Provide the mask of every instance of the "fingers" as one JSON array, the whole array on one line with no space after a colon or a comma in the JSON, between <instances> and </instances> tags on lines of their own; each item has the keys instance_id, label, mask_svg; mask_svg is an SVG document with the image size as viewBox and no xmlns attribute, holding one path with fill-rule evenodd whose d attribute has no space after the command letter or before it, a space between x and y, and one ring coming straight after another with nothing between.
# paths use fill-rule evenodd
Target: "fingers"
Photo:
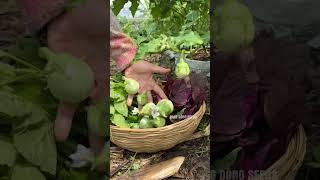
<instances>
[{"instance_id":1,"label":"fingers","mask_svg":"<svg viewBox=\"0 0 320 180\"><path fill-rule=\"evenodd\" d=\"M133 94L129 94L127 100L127 105L129 108L132 104L134 96Z\"/></svg>"},{"instance_id":2,"label":"fingers","mask_svg":"<svg viewBox=\"0 0 320 180\"><path fill-rule=\"evenodd\" d=\"M148 102L151 103L153 102L153 98L151 92L152 91L147 91Z\"/></svg>"},{"instance_id":3,"label":"fingers","mask_svg":"<svg viewBox=\"0 0 320 180\"><path fill-rule=\"evenodd\" d=\"M157 94L163 99L168 99L166 95L159 85L157 84L155 84L153 88L153 91Z\"/></svg>"},{"instance_id":4,"label":"fingers","mask_svg":"<svg viewBox=\"0 0 320 180\"><path fill-rule=\"evenodd\" d=\"M57 115L54 126L54 130L55 136L57 141L65 141L69 135L72 123L73 117L77 107L77 105L72 104L68 104L61 102L58 108L58 110Z\"/></svg>"},{"instance_id":5,"label":"fingers","mask_svg":"<svg viewBox=\"0 0 320 180\"><path fill-rule=\"evenodd\" d=\"M165 74L170 72L170 69L164 68L159 66L153 65L151 65L151 69L154 73Z\"/></svg>"},{"instance_id":6,"label":"fingers","mask_svg":"<svg viewBox=\"0 0 320 180\"><path fill-rule=\"evenodd\" d=\"M93 151L96 157L102 156L104 152L103 153L105 141L105 137L99 136L90 132L89 133L89 142L91 150ZM106 164L104 163L100 164L99 164L94 168L98 171L97 172L104 174L106 170Z\"/></svg>"},{"instance_id":7,"label":"fingers","mask_svg":"<svg viewBox=\"0 0 320 180\"><path fill-rule=\"evenodd\" d=\"M89 143L92 150L95 154L96 156L100 155L103 151L105 142L105 137L97 135L91 132L89 132Z\"/></svg>"}]
</instances>

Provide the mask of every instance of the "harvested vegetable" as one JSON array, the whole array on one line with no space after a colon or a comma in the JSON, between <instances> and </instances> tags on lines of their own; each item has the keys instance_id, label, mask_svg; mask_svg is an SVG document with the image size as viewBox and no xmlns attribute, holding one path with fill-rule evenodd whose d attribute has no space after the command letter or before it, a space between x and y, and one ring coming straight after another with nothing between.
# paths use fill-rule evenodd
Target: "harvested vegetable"
<instances>
[{"instance_id":1,"label":"harvested vegetable","mask_svg":"<svg viewBox=\"0 0 320 180\"><path fill-rule=\"evenodd\" d=\"M165 118L161 117L156 117L158 118L155 118L152 122L155 128L156 127L157 128L165 126L166 122Z\"/></svg>"},{"instance_id":2,"label":"harvested vegetable","mask_svg":"<svg viewBox=\"0 0 320 180\"><path fill-rule=\"evenodd\" d=\"M165 117L165 118L167 117L173 112L174 108L173 104L170 100L166 99L163 99L157 103L158 110L161 116Z\"/></svg>"},{"instance_id":3,"label":"harvested vegetable","mask_svg":"<svg viewBox=\"0 0 320 180\"><path fill-rule=\"evenodd\" d=\"M144 105L140 112L140 115L146 115L150 116L152 115L152 111L158 108L157 107L154 103L146 103L148 104Z\"/></svg>"},{"instance_id":4,"label":"harvested vegetable","mask_svg":"<svg viewBox=\"0 0 320 180\"><path fill-rule=\"evenodd\" d=\"M224 0L220 6L216 7L212 20L213 26L213 31L214 37L213 35L214 42L217 48L223 51L230 52L234 52L240 49L248 46L254 40L255 30L253 18L248 8L237 0Z\"/></svg>"},{"instance_id":5,"label":"harvested vegetable","mask_svg":"<svg viewBox=\"0 0 320 180\"><path fill-rule=\"evenodd\" d=\"M145 116L140 120L139 127L139 128L144 129L149 128L153 128L153 124L151 119L147 116Z\"/></svg>"},{"instance_id":6,"label":"harvested vegetable","mask_svg":"<svg viewBox=\"0 0 320 180\"><path fill-rule=\"evenodd\" d=\"M138 105L141 105L142 106L148 103L148 99L147 92L145 92L143 93L138 95L137 98Z\"/></svg>"},{"instance_id":7,"label":"harvested vegetable","mask_svg":"<svg viewBox=\"0 0 320 180\"><path fill-rule=\"evenodd\" d=\"M124 84L125 86L125 91L129 94L136 94L138 92L139 88L139 84L136 80L129 78L123 77L125 80Z\"/></svg>"},{"instance_id":8,"label":"harvested vegetable","mask_svg":"<svg viewBox=\"0 0 320 180\"><path fill-rule=\"evenodd\" d=\"M175 70L175 74L179 79L187 77L190 73L190 69L188 64L186 62L185 64L184 58L184 54L183 51L179 58L179 62L176 66Z\"/></svg>"},{"instance_id":9,"label":"harvested vegetable","mask_svg":"<svg viewBox=\"0 0 320 180\"><path fill-rule=\"evenodd\" d=\"M60 100L64 102L73 103L78 103L86 99L89 95L93 87L94 83L94 75L90 67L84 62L71 55L62 53L63 54L56 54L54 53L46 47L39 48L39 55L44 58L48 60L45 70L49 72L47 80L48 87L53 96Z\"/></svg>"}]
</instances>

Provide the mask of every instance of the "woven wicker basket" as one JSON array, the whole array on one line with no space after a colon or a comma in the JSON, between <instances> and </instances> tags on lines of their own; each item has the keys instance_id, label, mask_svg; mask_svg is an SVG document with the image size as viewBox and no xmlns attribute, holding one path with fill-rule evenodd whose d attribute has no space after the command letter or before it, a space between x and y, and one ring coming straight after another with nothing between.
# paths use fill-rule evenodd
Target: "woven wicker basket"
<instances>
[{"instance_id":1,"label":"woven wicker basket","mask_svg":"<svg viewBox=\"0 0 320 180\"><path fill-rule=\"evenodd\" d=\"M151 153L169 149L189 138L194 132L198 126L206 110L205 102L196 113L192 116L176 123L159 128L141 129L135 129L121 128L114 126L110 125L110 137L112 142L118 146L123 148L134 152L138 152Z\"/></svg>"},{"instance_id":2,"label":"woven wicker basket","mask_svg":"<svg viewBox=\"0 0 320 180\"><path fill-rule=\"evenodd\" d=\"M249 179L254 180L256 180L263 179L262 175L263 176L267 177L268 175L270 178L270 174L276 175L275 180L294 180L298 170L301 166L304 159L305 154L306 150L306 136L303 128L302 125L301 125L289 144L287 150L283 156L259 176L256 176Z\"/></svg>"}]
</instances>

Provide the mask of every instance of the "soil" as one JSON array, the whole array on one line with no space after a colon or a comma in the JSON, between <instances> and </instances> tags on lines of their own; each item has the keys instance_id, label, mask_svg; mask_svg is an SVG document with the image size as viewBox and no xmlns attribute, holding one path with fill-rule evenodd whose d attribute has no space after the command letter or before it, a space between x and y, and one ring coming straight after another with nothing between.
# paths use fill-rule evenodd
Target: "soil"
<instances>
[{"instance_id":1,"label":"soil","mask_svg":"<svg viewBox=\"0 0 320 180\"><path fill-rule=\"evenodd\" d=\"M200 49L193 54L192 55L191 59L201 61L209 61L210 59L210 49Z\"/></svg>"}]
</instances>

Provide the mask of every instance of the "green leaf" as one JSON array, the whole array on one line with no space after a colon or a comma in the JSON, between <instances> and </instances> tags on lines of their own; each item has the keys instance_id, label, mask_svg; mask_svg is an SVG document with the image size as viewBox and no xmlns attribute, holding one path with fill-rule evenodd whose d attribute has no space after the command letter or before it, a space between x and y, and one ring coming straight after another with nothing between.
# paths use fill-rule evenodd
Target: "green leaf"
<instances>
[{"instance_id":1,"label":"green leaf","mask_svg":"<svg viewBox=\"0 0 320 180\"><path fill-rule=\"evenodd\" d=\"M11 180L46 180L46 178L44 176L37 168L33 167L29 167L17 165L17 166L14 167L12 173Z\"/></svg>"},{"instance_id":2,"label":"green leaf","mask_svg":"<svg viewBox=\"0 0 320 180\"><path fill-rule=\"evenodd\" d=\"M188 21L192 21L194 24L194 21L198 20L198 19L200 15L201 14L197 11L191 11L187 14L186 18Z\"/></svg>"},{"instance_id":3,"label":"green leaf","mask_svg":"<svg viewBox=\"0 0 320 180\"><path fill-rule=\"evenodd\" d=\"M235 162L237 158L238 154L238 152L243 148L239 147L235 149L231 151L231 152L221 159L216 160L213 165L215 171L216 170L222 170L229 169Z\"/></svg>"},{"instance_id":4,"label":"green leaf","mask_svg":"<svg viewBox=\"0 0 320 180\"><path fill-rule=\"evenodd\" d=\"M138 123L139 121L139 117L138 116L130 115L129 115L127 119L128 121L134 123Z\"/></svg>"},{"instance_id":5,"label":"green leaf","mask_svg":"<svg viewBox=\"0 0 320 180\"><path fill-rule=\"evenodd\" d=\"M30 63L41 69L45 66L46 62L41 58L40 58L38 54L38 50L40 46L40 43L38 39L36 38L21 38L17 40L17 43L8 50L9 53L21 59L25 60Z\"/></svg>"},{"instance_id":6,"label":"green leaf","mask_svg":"<svg viewBox=\"0 0 320 180\"><path fill-rule=\"evenodd\" d=\"M129 128L130 126L123 116L119 114L116 114L113 116L112 123L121 128Z\"/></svg>"},{"instance_id":7,"label":"green leaf","mask_svg":"<svg viewBox=\"0 0 320 180\"><path fill-rule=\"evenodd\" d=\"M3 113L13 117L21 117L31 113L31 109L34 107L29 103L28 103L20 97L17 96L7 91L1 90L0 93L0 100L1 98L0 105L0 113Z\"/></svg>"},{"instance_id":8,"label":"green leaf","mask_svg":"<svg viewBox=\"0 0 320 180\"><path fill-rule=\"evenodd\" d=\"M134 17L139 5L139 1L137 0L131 0L131 4L132 4L130 8L132 16Z\"/></svg>"},{"instance_id":9,"label":"green leaf","mask_svg":"<svg viewBox=\"0 0 320 180\"><path fill-rule=\"evenodd\" d=\"M177 113L176 115L178 116L182 116L183 115L186 108L184 108L178 112Z\"/></svg>"},{"instance_id":10,"label":"green leaf","mask_svg":"<svg viewBox=\"0 0 320 180\"><path fill-rule=\"evenodd\" d=\"M115 113L115 109L113 105L110 105L110 114L114 115L113 114Z\"/></svg>"},{"instance_id":11,"label":"green leaf","mask_svg":"<svg viewBox=\"0 0 320 180\"><path fill-rule=\"evenodd\" d=\"M115 0L114 2L113 0L113 5L112 10L115 15L118 15L119 14L121 10L128 1L129 0Z\"/></svg>"},{"instance_id":12,"label":"green leaf","mask_svg":"<svg viewBox=\"0 0 320 180\"><path fill-rule=\"evenodd\" d=\"M16 74L14 70L14 67L4 63L0 62L0 84L4 82L6 82L15 78L16 76Z\"/></svg>"},{"instance_id":13,"label":"green leaf","mask_svg":"<svg viewBox=\"0 0 320 180\"><path fill-rule=\"evenodd\" d=\"M35 165L40 167L41 170L49 173L55 176L56 172L57 158L56 146L54 137L53 132L53 127L51 123L52 122L48 122L39 127L14 134L14 144L16 148L23 157Z\"/></svg>"},{"instance_id":14,"label":"green leaf","mask_svg":"<svg viewBox=\"0 0 320 180\"><path fill-rule=\"evenodd\" d=\"M0 138L0 165L6 165L10 167L12 167L14 165L16 158L17 154L16 150L13 145L7 138L1 137Z\"/></svg>"},{"instance_id":15,"label":"green leaf","mask_svg":"<svg viewBox=\"0 0 320 180\"><path fill-rule=\"evenodd\" d=\"M13 138L14 145L20 154L26 159L35 165L40 166L41 170L48 172L54 175L56 170L57 156L52 124L48 116L48 113L38 106L26 101L22 98L15 95L9 92L4 91L0 91L0 112L15 118L19 118L19 121L13 122L14 135Z\"/></svg>"},{"instance_id":16,"label":"green leaf","mask_svg":"<svg viewBox=\"0 0 320 180\"><path fill-rule=\"evenodd\" d=\"M110 89L110 97L115 101L122 101L126 100L126 94L123 88L117 88L113 89Z\"/></svg>"},{"instance_id":17,"label":"green leaf","mask_svg":"<svg viewBox=\"0 0 320 180\"><path fill-rule=\"evenodd\" d=\"M128 115L128 108L126 102L127 101L123 101L121 102L115 102L114 105L115 110L119 113L125 117L129 116Z\"/></svg>"}]
</instances>

